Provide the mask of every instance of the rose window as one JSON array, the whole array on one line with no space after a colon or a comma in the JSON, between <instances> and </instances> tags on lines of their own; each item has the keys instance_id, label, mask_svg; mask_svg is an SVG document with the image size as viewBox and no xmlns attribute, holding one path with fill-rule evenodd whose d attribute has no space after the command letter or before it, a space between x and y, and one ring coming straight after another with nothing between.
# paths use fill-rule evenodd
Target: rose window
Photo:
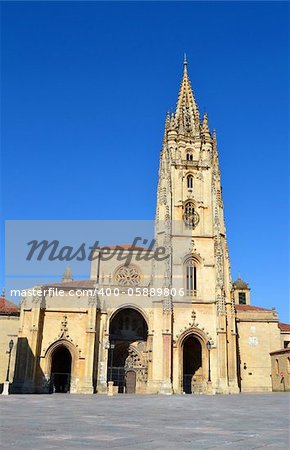
<instances>
[{"instance_id":1,"label":"rose window","mask_svg":"<svg viewBox=\"0 0 290 450\"><path fill-rule=\"evenodd\" d=\"M140 274L136 268L132 266L121 266L117 271L115 275L115 277L117 284L124 286L136 286L140 284L141 278Z\"/></svg>"},{"instance_id":2,"label":"rose window","mask_svg":"<svg viewBox=\"0 0 290 450\"><path fill-rule=\"evenodd\" d=\"M190 227L195 228L195 227L199 222L199 216L197 212L195 211L194 204L191 202L187 202L185 205L184 209L184 213L183 216L185 224Z\"/></svg>"}]
</instances>

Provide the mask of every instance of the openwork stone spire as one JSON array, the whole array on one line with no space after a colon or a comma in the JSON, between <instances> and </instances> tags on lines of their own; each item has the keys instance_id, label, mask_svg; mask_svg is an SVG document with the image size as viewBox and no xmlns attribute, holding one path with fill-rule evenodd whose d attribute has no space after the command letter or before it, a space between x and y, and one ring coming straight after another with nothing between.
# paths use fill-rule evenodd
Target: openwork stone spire
<instances>
[{"instance_id":1,"label":"openwork stone spire","mask_svg":"<svg viewBox=\"0 0 290 450\"><path fill-rule=\"evenodd\" d=\"M187 61L185 55L184 64L184 69L183 76L178 97L177 105L175 114L175 118L178 125L183 128L185 132L189 132L194 130L198 128L200 123L199 111L193 94L190 81L188 76L187 69Z\"/></svg>"}]
</instances>

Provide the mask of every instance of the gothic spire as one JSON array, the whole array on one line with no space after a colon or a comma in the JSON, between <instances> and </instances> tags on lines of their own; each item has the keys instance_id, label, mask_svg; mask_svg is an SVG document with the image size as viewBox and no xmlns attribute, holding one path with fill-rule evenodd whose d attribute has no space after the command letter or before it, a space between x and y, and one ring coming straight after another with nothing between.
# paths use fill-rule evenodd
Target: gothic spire
<instances>
[{"instance_id":1,"label":"gothic spire","mask_svg":"<svg viewBox=\"0 0 290 450\"><path fill-rule=\"evenodd\" d=\"M193 94L190 82L187 71L187 59L185 54L183 66L184 66L183 76L179 92L176 110L175 116L177 121L181 127L188 131L192 131L198 126L200 121L198 108Z\"/></svg>"}]
</instances>

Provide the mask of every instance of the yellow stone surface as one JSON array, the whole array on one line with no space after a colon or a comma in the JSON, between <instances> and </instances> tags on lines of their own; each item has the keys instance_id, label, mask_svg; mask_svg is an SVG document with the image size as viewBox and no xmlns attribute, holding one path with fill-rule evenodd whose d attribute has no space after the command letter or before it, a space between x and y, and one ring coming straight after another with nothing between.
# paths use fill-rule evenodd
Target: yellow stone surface
<instances>
[{"instance_id":1,"label":"yellow stone surface","mask_svg":"<svg viewBox=\"0 0 290 450\"><path fill-rule=\"evenodd\" d=\"M250 309L250 288L239 279L233 286L227 244L216 134L210 131L206 114L201 118L191 89L186 62L175 113L167 116L162 150L160 155L155 228L156 246L165 248L167 258L161 261L151 260L138 261L136 249L125 248L125 254L133 256L130 265L126 266L115 257L103 262L100 254L91 264L90 280L74 282L68 269L62 282L50 287L63 289L66 296L48 295L22 298L20 320L7 320L7 329L1 336L2 359L9 329L19 329L13 388L14 392L40 392L107 393L107 381L113 379L115 392L159 393L163 394L182 393L208 394L271 390L271 359L269 353L280 348L282 340L276 311ZM99 289L120 289L120 296L109 295L79 294L80 288L93 290L96 283ZM244 294L244 304L237 306Z\"/></svg>"}]
</instances>

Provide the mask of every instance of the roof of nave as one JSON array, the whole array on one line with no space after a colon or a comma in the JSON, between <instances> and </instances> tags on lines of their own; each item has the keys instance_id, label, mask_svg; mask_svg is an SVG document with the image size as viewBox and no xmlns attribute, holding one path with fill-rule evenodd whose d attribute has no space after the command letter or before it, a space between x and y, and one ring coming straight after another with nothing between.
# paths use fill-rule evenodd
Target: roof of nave
<instances>
[{"instance_id":1,"label":"roof of nave","mask_svg":"<svg viewBox=\"0 0 290 450\"><path fill-rule=\"evenodd\" d=\"M272 309L260 307L252 305L239 305L241 304L237 305L236 306L237 311L273 311Z\"/></svg>"},{"instance_id":2,"label":"roof of nave","mask_svg":"<svg viewBox=\"0 0 290 450\"><path fill-rule=\"evenodd\" d=\"M58 287L63 289L68 288L82 288L86 289L89 288L93 288L97 280L91 279L88 280L77 280L65 282L61 282L53 283L45 285L45 287L53 287L57 288Z\"/></svg>"},{"instance_id":3,"label":"roof of nave","mask_svg":"<svg viewBox=\"0 0 290 450\"><path fill-rule=\"evenodd\" d=\"M290 324L283 323L279 323L278 325L281 331L285 331L290 332Z\"/></svg>"},{"instance_id":4,"label":"roof of nave","mask_svg":"<svg viewBox=\"0 0 290 450\"><path fill-rule=\"evenodd\" d=\"M132 242L131 244L123 244L111 245L100 247L101 251L103 249L109 249L113 250L118 249L135 251L140 250L144 251L148 251L153 250L142 246L132 246Z\"/></svg>"},{"instance_id":5,"label":"roof of nave","mask_svg":"<svg viewBox=\"0 0 290 450\"><path fill-rule=\"evenodd\" d=\"M19 308L17 305L10 301L5 298L5 296L4 292L3 292L0 298L0 315L15 315L19 314Z\"/></svg>"}]
</instances>

